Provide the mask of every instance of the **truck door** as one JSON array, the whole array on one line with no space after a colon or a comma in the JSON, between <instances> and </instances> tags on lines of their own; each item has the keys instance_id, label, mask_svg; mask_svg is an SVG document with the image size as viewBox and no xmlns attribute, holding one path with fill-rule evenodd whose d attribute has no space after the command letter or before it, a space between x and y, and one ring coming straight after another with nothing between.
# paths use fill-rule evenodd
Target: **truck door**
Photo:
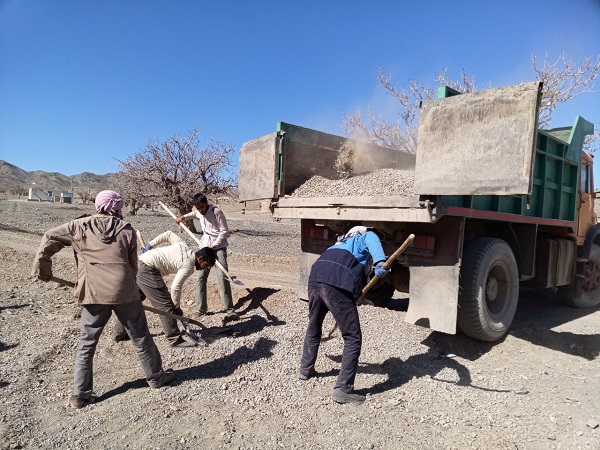
<instances>
[{"instance_id":1,"label":"truck door","mask_svg":"<svg viewBox=\"0 0 600 450\"><path fill-rule=\"evenodd\" d=\"M582 153L580 168L580 183L578 207L577 245L583 245L587 229L595 224L594 203L593 174L592 160L589 155Z\"/></svg>"}]
</instances>

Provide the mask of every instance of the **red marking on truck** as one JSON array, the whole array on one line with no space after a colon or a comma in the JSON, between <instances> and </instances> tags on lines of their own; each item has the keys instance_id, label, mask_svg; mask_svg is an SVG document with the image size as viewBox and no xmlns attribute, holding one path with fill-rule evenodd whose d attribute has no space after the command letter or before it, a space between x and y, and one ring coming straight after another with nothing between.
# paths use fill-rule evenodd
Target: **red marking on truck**
<instances>
[{"instance_id":1,"label":"red marking on truck","mask_svg":"<svg viewBox=\"0 0 600 450\"><path fill-rule=\"evenodd\" d=\"M561 226L570 227L576 227L576 221L567 221L554 219L550 219L531 216L523 216L505 213L477 210L467 208L448 206L447 209L447 214L469 217L474 217L487 219L502 220L516 222L533 223L543 225Z\"/></svg>"}]
</instances>

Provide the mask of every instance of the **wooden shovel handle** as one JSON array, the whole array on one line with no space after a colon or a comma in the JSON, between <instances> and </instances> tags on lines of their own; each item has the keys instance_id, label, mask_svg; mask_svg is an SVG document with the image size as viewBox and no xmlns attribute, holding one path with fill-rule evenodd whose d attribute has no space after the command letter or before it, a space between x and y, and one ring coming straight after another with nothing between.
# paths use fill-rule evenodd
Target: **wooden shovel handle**
<instances>
[{"instance_id":1,"label":"wooden shovel handle","mask_svg":"<svg viewBox=\"0 0 600 450\"><path fill-rule=\"evenodd\" d=\"M198 321L191 318L185 316L181 316L157 309L151 306L146 305L142 304L143 309L147 311L173 319L178 320L192 324L198 326L202 329L207 329L204 325ZM49 280L64 286L75 288L75 283L53 276Z\"/></svg>"},{"instance_id":2,"label":"wooden shovel handle","mask_svg":"<svg viewBox=\"0 0 600 450\"><path fill-rule=\"evenodd\" d=\"M203 247L201 240L193 233L189 229L183 222L178 224L180 225L179 226L191 236L198 245L199 247ZM169 215L171 215L173 219L177 219L177 217L165 204L160 201L158 202L160 205Z\"/></svg>"},{"instance_id":3,"label":"wooden shovel handle","mask_svg":"<svg viewBox=\"0 0 600 450\"><path fill-rule=\"evenodd\" d=\"M412 242L416 236L414 234L410 234L403 243L385 262L382 269L388 269L392 264L405 250ZM362 290L358 302L364 299L366 294L377 282L380 278L375 275Z\"/></svg>"},{"instance_id":4,"label":"wooden shovel handle","mask_svg":"<svg viewBox=\"0 0 600 450\"><path fill-rule=\"evenodd\" d=\"M412 242L416 236L414 234L410 234L403 243L384 263L383 268L386 269L399 257ZM375 275L362 290L360 296L357 301L357 303L361 303L364 299L367 293L377 282L381 278ZM337 323L334 324L326 336L321 340L326 340L330 338L335 330L337 329Z\"/></svg>"},{"instance_id":5,"label":"wooden shovel handle","mask_svg":"<svg viewBox=\"0 0 600 450\"><path fill-rule=\"evenodd\" d=\"M195 240L199 247L203 247L201 240L193 233L189 229L182 221L179 225L185 231ZM230 276L228 272L225 268L219 261L215 260L215 265L221 270L228 280L235 283L234 279ZM160 201L158 202L161 206L161 207L175 219L177 219L177 216L163 203Z\"/></svg>"}]
</instances>

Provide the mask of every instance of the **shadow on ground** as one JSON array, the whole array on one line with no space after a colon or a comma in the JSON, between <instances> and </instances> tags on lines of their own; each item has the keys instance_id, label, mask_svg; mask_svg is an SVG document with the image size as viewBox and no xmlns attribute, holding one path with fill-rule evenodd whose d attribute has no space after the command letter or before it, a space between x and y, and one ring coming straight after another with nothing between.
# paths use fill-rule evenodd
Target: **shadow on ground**
<instances>
[{"instance_id":1,"label":"shadow on ground","mask_svg":"<svg viewBox=\"0 0 600 450\"><path fill-rule=\"evenodd\" d=\"M254 347L243 346L238 348L232 353L204 364L194 367L182 369L176 372L177 380L212 379L225 377L230 375L240 366L260 360L270 358L273 354L273 349L277 343L276 341L262 337L255 342Z\"/></svg>"},{"instance_id":2,"label":"shadow on ground","mask_svg":"<svg viewBox=\"0 0 600 450\"><path fill-rule=\"evenodd\" d=\"M553 329L568 323L597 312L600 308L586 309L578 309L565 305L559 295L553 292L528 289L521 289L516 314L508 334L539 346L592 360L600 356L600 334L581 334L568 331L558 331ZM456 335L449 335L433 331L424 344L437 348L440 353L453 353L469 360L475 360L492 349L496 345L502 344L504 339L494 342L488 342L478 341L463 334L459 329ZM385 307L393 311L404 312L408 310L409 298L392 298Z\"/></svg>"},{"instance_id":3,"label":"shadow on ground","mask_svg":"<svg viewBox=\"0 0 600 450\"><path fill-rule=\"evenodd\" d=\"M263 302L280 290L269 288L260 288L246 289L247 294L243 297L239 299L235 306L238 319L224 320L221 326L212 326L202 330L190 325L190 331L200 336L209 345L224 337L237 337L246 336L260 332L265 328L269 326L280 326L287 323L274 315L264 306ZM265 314L266 318L258 314L251 314L255 310L260 310Z\"/></svg>"},{"instance_id":4,"label":"shadow on ground","mask_svg":"<svg viewBox=\"0 0 600 450\"><path fill-rule=\"evenodd\" d=\"M600 334L583 334L567 331L553 330L558 327L597 312L600 308L586 309L579 309L564 305L559 295L551 292L541 292L522 290L514 320L510 332L514 336L540 346L565 353L582 357L591 361L600 355Z\"/></svg>"}]
</instances>

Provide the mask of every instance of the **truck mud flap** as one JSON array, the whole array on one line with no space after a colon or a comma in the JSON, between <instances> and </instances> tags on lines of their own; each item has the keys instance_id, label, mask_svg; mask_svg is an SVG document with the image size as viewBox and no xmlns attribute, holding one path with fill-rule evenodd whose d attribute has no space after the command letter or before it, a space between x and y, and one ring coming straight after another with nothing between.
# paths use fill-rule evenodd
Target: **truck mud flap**
<instances>
[{"instance_id":1,"label":"truck mud flap","mask_svg":"<svg viewBox=\"0 0 600 450\"><path fill-rule=\"evenodd\" d=\"M456 334L457 324L458 292L459 286L459 266L410 266L409 306L405 320L406 322L425 327L438 331L450 334Z\"/></svg>"}]
</instances>

